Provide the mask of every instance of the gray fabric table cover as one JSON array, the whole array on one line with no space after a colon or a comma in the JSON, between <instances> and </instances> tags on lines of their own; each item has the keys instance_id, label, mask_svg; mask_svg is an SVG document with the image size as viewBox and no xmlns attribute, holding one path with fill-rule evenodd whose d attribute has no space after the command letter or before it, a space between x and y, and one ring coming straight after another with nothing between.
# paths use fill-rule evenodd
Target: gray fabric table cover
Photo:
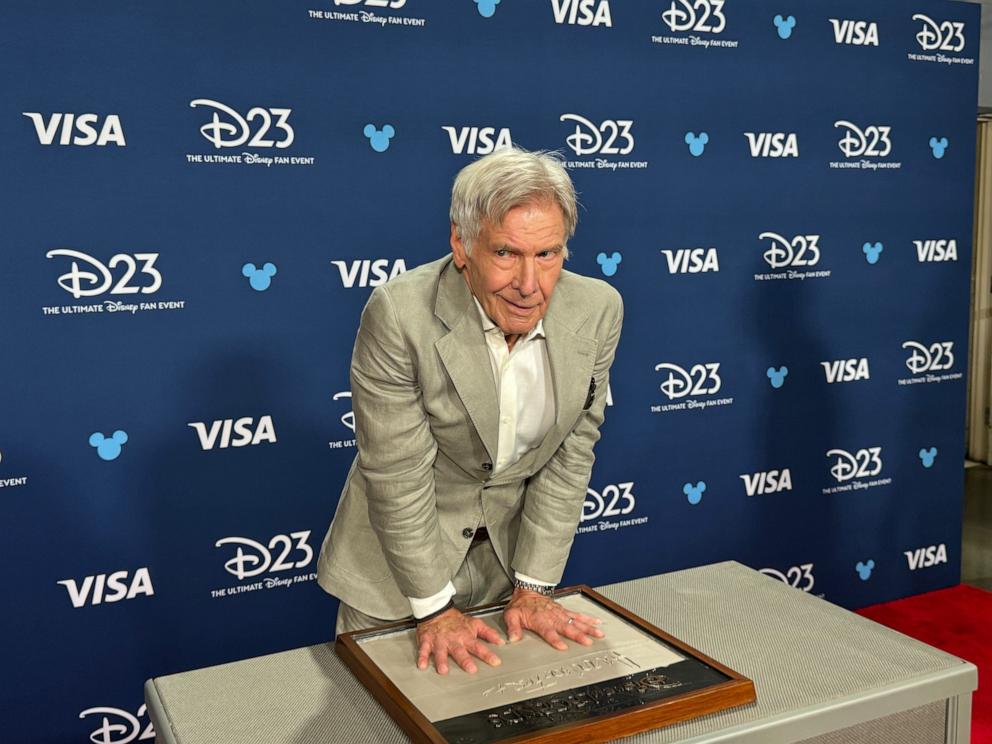
<instances>
[{"instance_id":1,"label":"gray fabric table cover","mask_svg":"<svg viewBox=\"0 0 992 744\"><path fill-rule=\"evenodd\" d=\"M628 742L795 742L818 737L817 742L880 740L888 716L913 733L913 741L968 741L971 692L978 686L975 666L733 562L727 562L600 587L599 592L754 681L758 703L627 738ZM378 744L407 741L406 737L335 655L332 642L148 680L144 691L160 744ZM830 735L859 724L857 737Z\"/></svg>"}]
</instances>

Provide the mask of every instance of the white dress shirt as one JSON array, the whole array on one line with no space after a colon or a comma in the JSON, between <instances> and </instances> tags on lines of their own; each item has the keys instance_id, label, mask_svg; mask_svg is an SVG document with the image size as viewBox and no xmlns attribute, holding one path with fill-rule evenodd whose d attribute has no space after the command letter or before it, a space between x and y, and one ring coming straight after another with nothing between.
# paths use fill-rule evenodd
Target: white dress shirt
<instances>
[{"instance_id":1,"label":"white dress shirt","mask_svg":"<svg viewBox=\"0 0 992 744\"><path fill-rule=\"evenodd\" d=\"M511 352L501 329L487 316L478 300L472 297L481 319L498 394L498 433L497 456L493 468L493 475L498 475L519 460L522 455L539 445L553 424L555 413L555 399L542 319L526 336L518 338ZM456 591L450 580L440 592L427 598L409 598L414 617L423 617L445 606ZM516 572L516 578L525 582L543 585L548 584Z\"/></svg>"}]
</instances>

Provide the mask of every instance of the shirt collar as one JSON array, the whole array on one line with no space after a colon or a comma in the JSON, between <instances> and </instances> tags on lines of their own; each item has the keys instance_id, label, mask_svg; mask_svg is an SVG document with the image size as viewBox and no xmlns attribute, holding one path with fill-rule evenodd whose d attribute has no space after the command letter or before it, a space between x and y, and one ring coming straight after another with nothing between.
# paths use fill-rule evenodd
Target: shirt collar
<instances>
[{"instance_id":1,"label":"shirt collar","mask_svg":"<svg viewBox=\"0 0 992 744\"><path fill-rule=\"evenodd\" d=\"M483 331L488 334L494 332L500 333L502 337L502 332L494 322L490 319L473 293L473 300L478 311L482 324ZM541 318L536 325L524 338L525 342L535 338L544 338L545 336L543 325L543 318Z\"/></svg>"}]
</instances>

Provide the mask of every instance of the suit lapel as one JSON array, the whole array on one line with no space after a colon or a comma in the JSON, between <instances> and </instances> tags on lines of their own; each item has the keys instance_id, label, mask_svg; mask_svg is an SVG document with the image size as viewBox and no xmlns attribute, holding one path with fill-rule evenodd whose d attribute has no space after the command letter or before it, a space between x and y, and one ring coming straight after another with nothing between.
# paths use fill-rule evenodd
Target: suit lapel
<instances>
[{"instance_id":1,"label":"suit lapel","mask_svg":"<svg viewBox=\"0 0 992 744\"><path fill-rule=\"evenodd\" d=\"M556 404L555 425L571 422L581 409L586 399L594 365L597 345L596 340L579 335L563 322L566 316L549 308L544 324Z\"/></svg>"},{"instance_id":2,"label":"suit lapel","mask_svg":"<svg viewBox=\"0 0 992 744\"><path fill-rule=\"evenodd\" d=\"M497 393L489 355L480 320L467 285L450 260L440 275L434 312L449 329L448 333L435 342L435 346L444 367L456 390L492 461L497 458L498 416Z\"/></svg>"}]
</instances>

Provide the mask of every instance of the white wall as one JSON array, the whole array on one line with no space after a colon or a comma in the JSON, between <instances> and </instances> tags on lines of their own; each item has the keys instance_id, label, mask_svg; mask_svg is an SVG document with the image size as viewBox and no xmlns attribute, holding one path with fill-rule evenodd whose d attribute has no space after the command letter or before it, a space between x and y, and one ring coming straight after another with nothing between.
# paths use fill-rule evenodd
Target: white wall
<instances>
[{"instance_id":1,"label":"white wall","mask_svg":"<svg viewBox=\"0 0 992 744\"><path fill-rule=\"evenodd\" d=\"M978 105L987 108L992 108L992 0L969 0L973 2L979 2L982 6L981 54L980 53L979 88Z\"/></svg>"}]
</instances>

